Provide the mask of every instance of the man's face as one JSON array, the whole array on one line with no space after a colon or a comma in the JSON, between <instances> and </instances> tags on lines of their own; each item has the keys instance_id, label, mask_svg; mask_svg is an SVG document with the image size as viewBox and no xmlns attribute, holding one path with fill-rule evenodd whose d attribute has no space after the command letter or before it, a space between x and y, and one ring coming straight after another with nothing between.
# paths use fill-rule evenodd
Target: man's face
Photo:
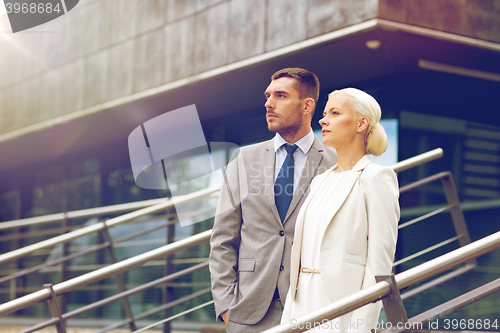
<instances>
[{"instance_id":1,"label":"man's face","mask_svg":"<svg viewBox=\"0 0 500 333\"><path fill-rule=\"evenodd\" d=\"M288 77L282 77L272 81L264 93L267 100L265 104L266 110L266 117L268 125L268 129L273 132L278 133L281 135L294 134L302 127L305 120L302 112L304 100L299 98L299 92L294 86L298 83L295 79Z\"/></svg>"}]
</instances>

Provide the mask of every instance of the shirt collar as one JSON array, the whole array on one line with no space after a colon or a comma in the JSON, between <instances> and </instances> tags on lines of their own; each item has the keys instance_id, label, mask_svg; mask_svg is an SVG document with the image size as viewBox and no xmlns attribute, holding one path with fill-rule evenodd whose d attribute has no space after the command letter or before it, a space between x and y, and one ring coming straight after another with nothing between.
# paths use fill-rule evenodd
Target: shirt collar
<instances>
[{"instance_id":1,"label":"shirt collar","mask_svg":"<svg viewBox=\"0 0 500 333\"><path fill-rule=\"evenodd\" d=\"M309 133L295 143L301 151L305 154L307 154L314 142L314 138L315 136L311 129ZM274 148L275 152L284 144L289 143L284 139L283 139L279 133L276 133L274 141Z\"/></svg>"}]
</instances>

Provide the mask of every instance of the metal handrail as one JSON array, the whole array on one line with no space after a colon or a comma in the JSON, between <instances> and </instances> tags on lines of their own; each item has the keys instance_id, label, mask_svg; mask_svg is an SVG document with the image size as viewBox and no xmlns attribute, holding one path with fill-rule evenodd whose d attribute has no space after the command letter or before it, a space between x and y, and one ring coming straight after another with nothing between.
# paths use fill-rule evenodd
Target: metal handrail
<instances>
[{"instance_id":1,"label":"metal handrail","mask_svg":"<svg viewBox=\"0 0 500 333\"><path fill-rule=\"evenodd\" d=\"M470 243L470 239L460 207L460 203L453 184L451 172L441 172L407 185L400 188L400 193L403 193L434 181L441 180L444 188L448 203L447 205L438 208L433 211L398 225L398 230L409 226L446 211L450 211L454 216L453 223L457 234L453 237L407 257L394 263L393 266L395 266L436 249L457 240L459 241L461 246ZM475 268L475 260L473 265Z\"/></svg>"},{"instance_id":2,"label":"metal handrail","mask_svg":"<svg viewBox=\"0 0 500 333\"><path fill-rule=\"evenodd\" d=\"M451 173L450 171L438 173L404 186L400 187L400 193L403 193L434 181L441 180L448 205L438 207L433 211L399 225L398 229L404 228L448 210L451 215L453 224L456 234L456 236L443 241L395 262L392 266L396 266L422 255L430 252L457 240L460 246L468 245L471 242L456 189L454 185ZM466 273L477 267L477 262L474 258L467 262L465 266L454 270L412 289L401 294L401 300L407 299L447 281Z\"/></svg>"},{"instance_id":3,"label":"metal handrail","mask_svg":"<svg viewBox=\"0 0 500 333\"><path fill-rule=\"evenodd\" d=\"M35 217L13 220L0 223L0 230L5 230L13 228L29 226L62 221L66 219L72 219L85 218L120 213L138 209L155 205L161 203L166 200L164 198L160 198L121 204L100 207L66 212L53 214Z\"/></svg>"},{"instance_id":4,"label":"metal handrail","mask_svg":"<svg viewBox=\"0 0 500 333\"><path fill-rule=\"evenodd\" d=\"M53 228L47 229L41 229L32 231L11 233L0 237L0 242L14 240L31 238L32 237L37 237L50 235L61 234L61 226ZM79 225L66 226L66 232L77 229L82 227Z\"/></svg>"},{"instance_id":5,"label":"metal handrail","mask_svg":"<svg viewBox=\"0 0 500 333\"><path fill-rule=\"evenodd\" d=\"M428 162L434 160L443 156L443 151L440 147L435 149L427 152L413 157L397 163L392 166L395 172L400 172Z\"/></svg>"},{"instance_id":6,"label":"metal handrail","mask_svg":"<svg viewBox=\"0 0 500 333\"><path fill-rule=\"evenodd\" d=\"M145 331L160 325L167 322L172 321L172 320L200 309L209 305L214 304L214 300L210 300L212 301L205 302L204 304L199 305L187 310L170 317L159 321L137 330L132 332L133 333L137 333Z\"/></svg>"},{"instance_id":7,"label":"metal handrail","mask_svg":"<svg viewBox=\"0 0 500 333\"><path fill-rule=\"evenodd\" d=\"M88 311L96 309L100 307L123 299L127 297L160 285L186 275L200 270L204 268L208 267L208 262L204 262L169 275L133 288L112 296L108 297L74 310L70 312L62 314L62 318L66 320L82 314ZM58 319L51 319L38 324L22 332L32 332L55 324ZM152 309L147 311L146 313L134 316L135 319L140 319L146 317L151 314L165 309L169 304L164 304L158 308L160 309ZM114 324L109 328L112 329L128 324L131 319L129 318L123 321ZM179 300L175 301L179 303ZM106 331L105 329L100 331Z\"/></svg>"},{"instance_id":8,"label":"metal handrail","mask_svg":"<svg viewBox=\"0 0 500 333\"><path fill-rule=\"evenodd\" d=\"M176 250L171 250L170 246L181 245L179 242L173 243L160 248L109 266L100 269L61 283L52 287L55 295L60 295L86 285L120 273L124 271L141 265L149 261L164 257L191 246L207 241L210 237L211 229L205 232L188 238L182 241L183 247ZM95 232L122 223L130 221L140 216L154 213L168 208L173 206L173 202L163 202L163 203L131 213L100 223L98 228L94 229L95 225L80 229L21 249L7 257L0 255L0 263L16 259L40 249L67 242L84 235ZM51 291L47 289L43 289L9 302L0 305L0 315L4 315L41 301L51 298ZM405 161L396 164L392 167L398 172L442 156L442 149L436 149L436 150L417 156L411 159L412 163ZM176 204L214 195L220 189L209 189L186 196L181 200L176 200ZM203 240L198 239L202 236Z\"/></svg>"},{"instance_id":9,"label":"metal handrail","mask_svg":"<svg viewBox=\"0 0 500 333\"><path fill-rule=\"evenodd\" d=\"M448 270L458 265L494 250L500 247L500 231L481 239L408 270L400 273L395 276L398 289L403 289ZM372 286L326 306L297 318L297 323L321 323L325 319L330 320L352 311L365 305L382 299L391 293L389 282L381 281ZM304 326L296 325L293 326L289 323L284 323L265 331L265 333L283 333L302 332L308 330Z\"/></svg>"},{"instance_id":10,"label":"metal handrail","mask_svg":"<svg viewBox=\"0 0 500 333\"><path fill-rule=\"evenodd\" d=\"M138 267L149 261L159 259L193 246L208 241L213 230L208 230L198 234L133 257L116 263L94 271L54 285L52 288L56 296L65 293L69 292L78 288L101 280L133 268ZM0 316L5 315L31 305L47 300L51 297L51 292L47 289L43 289L38 291L18 298L0 305Z\"/></svg>"},{"instance_id":11,"label":"metal handrail","mask_svg":"<svg viewBox=\"0 0 500 333\"><path fill-rule=\"evenodd\" d=\"M51 266L57 265L99 250L104 249L112 245L114 248L118 248L124 242L130 239L138 237L152 232L156 230L170 226L178 222L178 219L172 219L167 222L126 236L113 240L112 244L106 241L98 245L88 246L83 250L78 252L69 254L60 258L56 259L28 268L20 270L13 270L14 272L9 275L0 278L0 283L14 279L35 272L39 271L42 269L46 269ZM215 208L211 207L210 208L202 209L189 214L186 214L185 217L189 217L209 212L215 212ZM41 254L39 249L38 251L35 255ZM66 269L70 269L70 267L66 267Z\"/></svg>"},{"instance_id":12,"label":"metal handrail","mask_svg":"<svg viewBox=\"0 0 500 333\"><path fill-rule=\"evenodd\" d=\"M112 206L80 211L50 215L50 218L40 217L40 220L53 221L52 217L56 215L62 217L73 217L93 216L97 213L116 211L122 209L157 203L152 206L147 207L137 211L90 226L71 231L65 234L48 239L35 244L11 251L0 256L0 265L7 262L22 258L44 248L48 248L62 243L66 243L77 238L101 231L104 228L130 221L144 215L151 214L168 208L173 206L172 200L156 199L138 203ZM444 152L439 148L428 152L398 163L393 166L394 170L404 170L440 157ZM38 271L38 267L43 268L57 263L61 263L89 252L84 250L81 254L77 254L69 255L49 263L42 264L14 275L2 278L0 281L4 281L24 275L30 272ZM193 193L177 201L178 204L201 198L207 195L207 192L212 195L216 194L219 188L214 188ZM103 243L99 246L93 247L94 251L105 247L110 244ZM13 222L22 222L23 220L2 223L6 225L12 225ZM33 219L26 219L33 222Z\"/></svg>"},{"instance_id":13,"label":"metal handrail","mask_svg":"<svg viewBox=\"0 0 500 333\"><path fill-rule=\"evenodd\" d=\"M0 264L15 260L29 255L38 250L49 247L68 242L80 237L92 234L107 228L111 227L134 220L145 215L153 214L165 210L174 206L174 200L172 199L167 199L162 203L151 206L117 217L102 222L69 232L65 234L55 237L0 255ZM177 205L185 203L212 195L220 190L219 188L209 188L197 192L177 197L175 203Z\"/></svg>"},{"instance_id":14,"label":"metal handrail","mask_svg":"<svg viewBox=\"0 0 500 333\"><path fill-rule=\"evenodd\" d=\"M167 211L176 205L180 205L206 198L210 198L217 194L220 188L209 188L197 192L182 196L178 196L174 199L162 200L163 202L156 205L152 206L114 218L58 236L9 252L6 256L0 255L0 264L6 262L19 259L34 253L40 253L42 249L49 248L59 244L63 245L62 258L48 262L38 266L19 271L1 279L3 280L11 280L9 292L12 300L15 296L16 292L16 286L15 279L19 276L25 275L42 268L50 266L58 262L62 263L62 269L60 272L62 282L68 279L67 275L68 269L67 262L72 259L102 248L106 248L111 263L117 263L117 259L115 249L115 242L111 239L109 228L120 224L134 220L140 217L162 211ZM103 244L91 247L91 251L84 250L74 254L69 254L69 242L77 238L99 232L103 239ZM129 325L130 329L135 330L136 324L129 299L124 297L122 301L127 318L133 318ZM54 310L59 307L53 295L48 301L51 312L55 311L59 313L66 308L67 294L63 294L61 301L61 309ZM121 275L117 274L113 274L116 281L116 286L121 293L126 290L125 284ZM167 228L169 236L172 232L170 229L176 221L169 218L169 214L167 214L167 223L162 225ZM58 332L64 332L64 325L60 320L55 324ZM148 230L141 231L122 238L123 239L137 237ZM63 233L67 228L68 224L66 220L63 221ZM198 214L200 212L207 211L207 209L203 209L186 215ZM167 243L172 243L174 239L170 239L167 235ZM50 294L55 295L51 287ZM150 228L148 232L158 227Z\"/></svg>"},{"instance_id":15,"label":"metal handrail","mask_svg":"<svg viewBox=\"0 0 500 333\"><path fill-rule=\"evenodd\" d=\"M137 206L152 204L145 208L86 227L75 230L62 235L58 236L0 255L0 264L19 259L41 249L53 246L73 240L77 238L97 232L105 228L131 221L142 216L158 212L174 206L173 199L156 199L140 202ZM43 217L12 221L0 223L0 231L3 224L4 228L11 228L16 222L18 226L40 223L36 220L51 222L66 218L76 218L94 216L107 213L116 212L117 209L124 209L130 205L130 207L135 206L131 204L125 204L123 205L118 205L51 215ZM396 173L426 162L439 158L443 155L443 151L440 147L431 151L424 153L403 161L399 162L392 166ZM220 189L218 188L210 188L190 194L178 197L175 203L180 204L216 194ZM161 203L154 203L159 201Z\"/></svg>"}]
</instances>

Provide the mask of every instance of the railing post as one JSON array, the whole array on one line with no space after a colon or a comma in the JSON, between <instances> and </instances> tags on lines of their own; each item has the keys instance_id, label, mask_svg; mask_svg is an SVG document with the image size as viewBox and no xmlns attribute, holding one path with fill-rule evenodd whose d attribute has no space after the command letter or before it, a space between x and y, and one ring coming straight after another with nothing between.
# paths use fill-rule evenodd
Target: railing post
<instances>
[{"instance_id":1,"label":"railing post","mask_svg":"<svg viewBox=\"0 0 500 333\"><path fill-rule=\"evenodd\" d=\"M60 307L59 307L56 296L52 287L54 285L50 284L44 284L43 287L49 289L51 295L49 299L47 300L51 314L53 318L59 319L59 320L55 325L57 332L58 333L66 333L66 330Z\"/></svg>"},{"instance_id":2,"label":"railing post","mask_svg":"<svg viewBox=\"0 0 500 333\"><path fill-rule=\"evenodd\" d=\"M9 300L13 300L17 298L17 278L15 278L10 280L9 285ZM20 246L20 238L15 236L12 242L11 250L16 250L21 247ZM12 266L16 272L20 269L21 265L20 264L20 260L18 259L14 261L13 260ZM16 227L15 229L14 227L12 234L16 236L22 232L22 228L18 227Z\"/></svg>"},{"instance_id":3,"label":"railing post","mask_svg":"<svg viewBox=\"0 0 500 333\"><path fill-rule=\"evenodd\" d=\"M459 198L451 173L448 173L445 177L441 178L441 180L444 190L447 202L451 207L450 212L455 230L456 234L461 237L458 240L461 247L471 243L470 237L462 210L460 204ZM477 266L477 262L475 258L470 260L466 263L472 265Z\"/></svg>"},{"instance_id":4,"label":"railing post","mask_svg":"<svg viewBox=\"0 0 500 333\"><path fill-rule=\"evenodd\" d=\"M390 285L391 289L391 293L386 297L382 299L383 304L387 319L391 323L391 327L395 328L399 325L403 325L408 322L408 319L403 302L402 303L401 297L398 286L395 280L394 274L389 275L385 275L375 276L376 282L386 281ZM402 332L411 333L413 330L403 330Z\"/></svg>"},{"instance_id":5,"label":"railing post","mask_svg":"<svg viewBox=\"0 0 500 333\"><path fill-rule=\"evenodd\" d=\"M68 266L68 260L61 263L60 281L62 282L67 280L69 276L67 268ZM67 218L67 213L64 213L64 217L62 221L62 235L70 231L71 220ZM62 313L66 312L68 296L65 292L61 297L60 308ZM62 253L61 257L66 257L70 252L70 242L64 242L62 248Z\"/></svg>"},{"instance_id":6,"label":"railing post","mask_svg":"<svg viewBox=\"0 0 500 333\"><path fill-rule=\"evenodd\" d=\"M110 244L106 248L108 252L110 258L110 262L113 264L118 262L115 251L114 252L113 242L110 235L106 224L104 224L104 228L101 231L104 241ZM129 328L133 331L138 330L135 323L135 319L131 308L130 303L126 296L122 301L127 318L130 319L129 324ZM125 284L121 275L116 273L115 278L120 293L126 291Z\"/></svg>"},{"instance_id":7,"label":"railing post","mask_svg":"<svg viewBox=\"0 0 500 333\"><path fill-rule=\"evenodd\" d=\"M173 288L168 286L169 285L164 285L162 289L163 289L162 303L166 304L174 300L173 293ZM164 275L167 276L174 273L173 261L174 255L170 255L165 258L165 262ZM174 240L175 226L172 222L171 224L167 223L166 232L166 243L171 244ZM170 209L166 215L167 222L171 222L172 220L176 219L176 214L174 209ZM170 321L163 323L163 333L171 333L171 325ZM164 317L169 318L172 314L171 308L167 308L164 312Z\"/></svg>"}]
</instances>

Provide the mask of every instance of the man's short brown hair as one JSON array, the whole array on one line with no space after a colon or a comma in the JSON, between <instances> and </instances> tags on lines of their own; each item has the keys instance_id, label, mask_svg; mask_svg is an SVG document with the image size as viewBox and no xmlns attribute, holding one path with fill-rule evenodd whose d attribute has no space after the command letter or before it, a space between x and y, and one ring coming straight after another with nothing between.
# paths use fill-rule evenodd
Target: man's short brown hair
<instances>
[{"instance_id":1,"label":"man's short brown hair","mask_svg":"<svg viewBox=\"0 0 500 333\"><path fill-rule=\"evenodd\" d=\"M305 69L299 68L284 68L274 73L271 78L273 81L283 77L289 77L297 80L296 88L299 93L299 98L312 98L315 102L317 104L319 97L319 80L315 74Z\"/></svg>"}]
</instances>

